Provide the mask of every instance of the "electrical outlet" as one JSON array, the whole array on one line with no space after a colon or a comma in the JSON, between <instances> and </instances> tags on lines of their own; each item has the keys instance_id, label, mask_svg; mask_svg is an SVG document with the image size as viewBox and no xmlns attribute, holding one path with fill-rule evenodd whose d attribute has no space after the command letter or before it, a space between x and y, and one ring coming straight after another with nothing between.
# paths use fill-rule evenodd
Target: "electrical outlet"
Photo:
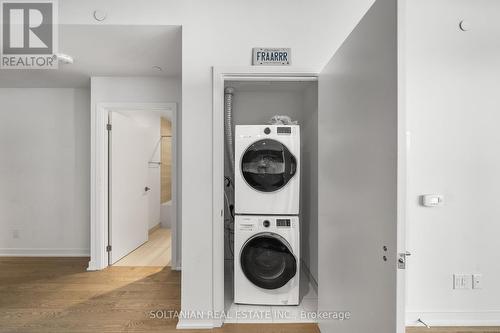
<instances>
[{"instance_id":1,"label":"electrical outlet","mask_svg":"<svg viewBox=\"0 0 500 333\"><path fill-rule=\"evenodd\" d=\"M12 236L14 239L19 239L20 237L20 235L19 230L15 229L14 231L13 229Z\"/></svg>"},{"instance_id":2,"label":"electrical outlet","mask_svg":"<svg viewBox=\"0 0 500 333\"><path fill-rule=\"evenodd\" d=\"M471 275L469 274L454 274L453 277L453 289L471 289Z\"/></svg>"},{"instance_id":3,"label":"electrical outlet","mask_svg":"<svg viewBox=\"0 0 500 333\"><path fill-rule=\"evenodd\" d=\"M482 289L482 274L473 274L472 277L472 288L475 289Z\"/></svg>"}]
</instances>

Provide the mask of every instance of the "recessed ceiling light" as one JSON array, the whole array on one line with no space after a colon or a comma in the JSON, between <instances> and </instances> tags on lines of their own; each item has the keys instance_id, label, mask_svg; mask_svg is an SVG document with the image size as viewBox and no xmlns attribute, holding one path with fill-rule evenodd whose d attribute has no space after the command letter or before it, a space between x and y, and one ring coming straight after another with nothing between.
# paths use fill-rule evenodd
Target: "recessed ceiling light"
<instances>
[{"instance_id":1,"label":"recessed ceiling light","mask_svg":"<svg viewBox=\"0 0 500 333\"><path fill-rule=\"evenodd\" d=\"M95 20L100 22L104 21L107 17L107 13L101 10L96 10L93 12L93 16Z\"/></svg>"},{"instance_id":2,"label":"recessed ceiling light","mask_svg":"<svg viewBox=\"0 0 500 333\"><path fill-rule=\"evenodd\" d=\"M56 55L58 60L64 64L73 64L74 62L74 58L69 55L60 53Z\"/></svg>"},{"instance_id":3,"label":"recessed ceiling light","mask_svg":"<svg viewBox=\"0 0 500 333\"><path fill-rule=\"evenodd\" d=\"M152 69L159 72L163 71L162 67L158 66L154 65L156 66L152 66Z\"/></svg>"}]
</instances>

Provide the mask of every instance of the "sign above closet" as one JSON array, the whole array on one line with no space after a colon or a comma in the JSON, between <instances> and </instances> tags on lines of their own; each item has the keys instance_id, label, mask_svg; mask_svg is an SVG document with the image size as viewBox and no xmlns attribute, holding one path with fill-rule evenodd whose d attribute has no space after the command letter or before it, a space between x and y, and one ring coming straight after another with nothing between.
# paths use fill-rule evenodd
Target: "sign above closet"
<instances>
[{"instance_id":1,"label":"sign above closet","mask_svg":"<svg viewBox=\"0 0 500 333\"><path fill-rule=\"evenodd\" d=\"M256 66L257 65L285 66L290 65L291 61L291 48L253 48L253 54L252 65Z\"/></svg>"}]
</instances>

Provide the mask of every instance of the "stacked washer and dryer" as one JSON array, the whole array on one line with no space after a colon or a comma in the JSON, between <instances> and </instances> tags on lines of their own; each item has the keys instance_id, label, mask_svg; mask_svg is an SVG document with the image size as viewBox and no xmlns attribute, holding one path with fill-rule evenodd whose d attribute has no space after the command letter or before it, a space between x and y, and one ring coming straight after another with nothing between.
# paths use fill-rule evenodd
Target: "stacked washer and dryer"
<instances>
[{"instance_id":1,"label":"stacked washer and dryer","mask_svg":"<svg viewBox=\"0 0 500 333\"><path fill-rule=\"evenodd\" d=\"M299 221L300 177L300 129L298 125L236 125L235 130L235 184L234 261L234 302L241 304L280 305L299 305L300 248Z\"/></svg>"}]
</instances>

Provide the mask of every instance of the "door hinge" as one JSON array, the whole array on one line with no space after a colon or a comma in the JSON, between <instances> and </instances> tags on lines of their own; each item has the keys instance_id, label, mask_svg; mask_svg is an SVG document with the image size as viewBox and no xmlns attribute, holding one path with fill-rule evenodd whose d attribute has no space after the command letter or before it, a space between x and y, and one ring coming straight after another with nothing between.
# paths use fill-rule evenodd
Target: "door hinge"
<instances>
[{"instance_id":1,"label":"door hinge","mask_svg":"<svg viewBox=\"0 0 500 333\"><path fill-rule=\"evenodd\" d=\"M112 248L111 245L107 245L106 247L106 251L109 252L111 252Z\"/></svg>"},{"instance_id":2,"label":"door hinge","mask_svg":"<svg viewBox=\"0 0 500 333\"><path fill-rule=\"evenodd\" d=\"M411 255L411 253L407 251L408 252L403 253L399 253L398 256L398 269L406 269L406 265L407 257Z\"/></svg>"},{"instance_id":3,"label":"door hinge","mask_svg":"<svg viewBox=\"0 0 500 333\"><path fill-rule=\"evenodd\" d=\"M112 125L111 124L107 124L106 126L106 130L109 131L113 130L112 129Z\"/></svg>"}]
</instances>

